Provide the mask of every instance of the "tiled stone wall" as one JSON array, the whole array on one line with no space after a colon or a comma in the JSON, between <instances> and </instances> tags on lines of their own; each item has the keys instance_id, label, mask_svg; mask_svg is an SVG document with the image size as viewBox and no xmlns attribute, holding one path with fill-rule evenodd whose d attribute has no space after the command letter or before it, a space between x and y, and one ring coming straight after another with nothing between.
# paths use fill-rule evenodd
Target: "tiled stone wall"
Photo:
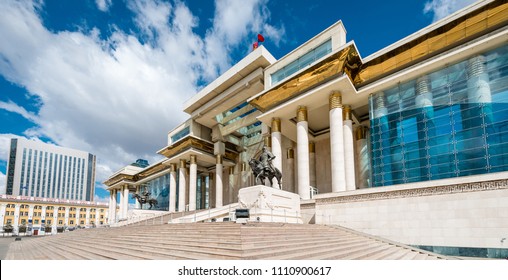
<instances>
[{"instance_id":1,"label":"tiled stone wall","mask_svg":"<svg viewBox=\"0 0 508 280\"><path fill-rule=\"evenodd\" d=\"M316 198L316 223L332 223L407 244L458 247L504 248L508 248L508 179L428 187L406 188L399 186L395 188L379 188L354 191L349 194L329 194L325 196Z\"/></svg>"}]
</instances>

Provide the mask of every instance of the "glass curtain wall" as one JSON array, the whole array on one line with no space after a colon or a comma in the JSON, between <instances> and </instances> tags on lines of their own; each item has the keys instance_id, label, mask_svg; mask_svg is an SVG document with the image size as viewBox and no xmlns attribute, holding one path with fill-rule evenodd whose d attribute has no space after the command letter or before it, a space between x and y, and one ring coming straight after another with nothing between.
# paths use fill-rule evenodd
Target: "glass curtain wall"
<instances>
[{"instance_id":1,"label":"glass curtain wall","mask_svg":"<svg viewBox=\"0 0 508 280\"><path fill-rule=\"evenodd\" d=\"M169 173L164 175L156 178L145 183L141 185L140 191L142 194L148 192L150 193L150 198L155 198L158 203L156 207L152 207L151 211L152 210L169 210L169 189L170 177ZM143 205L142 209L149 209L150 205L147 203Z\"/></svg>"},{"instance_id":2,"label":"glass curtain wall","mask_svg":"<svg viewBox=\"0 0 508 280\"><path fill-rule=\"evenodd\" d=\"M369 100L371 129L372 173L373 186L382 186L504 171L508 171L508 45L474 56L460 62L372 95Z\"/></svg>"}]
</instances>

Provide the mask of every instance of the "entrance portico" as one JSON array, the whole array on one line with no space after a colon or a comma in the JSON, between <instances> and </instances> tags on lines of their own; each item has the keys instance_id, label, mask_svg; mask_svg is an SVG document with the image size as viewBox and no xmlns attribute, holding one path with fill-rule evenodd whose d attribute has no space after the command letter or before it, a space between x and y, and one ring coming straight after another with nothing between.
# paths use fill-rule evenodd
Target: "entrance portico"
<instances>
[{"instance_id":1,"label":"entrance portico","mask_svg":"<svg viewBox=\"0 0 508 280\"><path fill-rule=\"evenodd\" d=\"M362 107L367 98L359 96L346 75L342 77L331 81L308 91L291 100L272 100L272 108L258 117L263 124L275 128L275 138L272 134L272 139L278 139L280 133L282 138L287 138L290 143L283 147L274 147L285 141L272 141L272 151L291 151L296 148L295 162L298 176L296 180L298 194L304 199L310 199L310 186L318 188L319 192L339 192L356 189L355 160L353 126L361 123L355 116L355 110L367 110ZM315 178L316 185L312 186L310 179ZM312 175L311 165L317 174ZM290 158L290 155L282 155L282 158ZM248 101L253 101L261 95L254 97ZM312 155L308 145L312 146ZM328 168L332 172L327 174Z\"/></svg>"}]
</instances>

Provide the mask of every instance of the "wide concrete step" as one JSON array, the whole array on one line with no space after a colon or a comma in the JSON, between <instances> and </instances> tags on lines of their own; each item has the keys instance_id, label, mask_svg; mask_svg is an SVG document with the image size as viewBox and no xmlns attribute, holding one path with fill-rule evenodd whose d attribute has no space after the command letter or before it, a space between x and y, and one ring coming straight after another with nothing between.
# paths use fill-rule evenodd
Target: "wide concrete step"
<instances>
[{"instance_id":1,"label":"wide concrete step","mask_svg":"<svg viewBox=\"0 0 508 280\"><path fill-rule=\"evenodd\" d=\"M336 228L319 225L305 225L273 223L262 223L238 224L226 222L221 223L167 224L145 226L133 225L123 227L80 230L57 235L30 239L12 243L7 255L7 259L119 259L123 260L136 259L300 259L438 259L444 257L430 253L340 227Z\"/></svg>"},{"instance_id":2,"label":"wide concrete step","mask_svg":"<svg viewBox=\"0 0 508 280\"><path fill-rule=\"evenodd\" d=\"M185 245L172 242L161 242L143 243L126 240L127 241L117 240L113 241L109 240L106 242L91 241L86 243L87 245L94 246L94 245L106 248L113 246L121 247L129 250L135 248L148 254L155 252L158 252L162 255L171 255L167 252L186 252L188 253L197 252L202 256L209 256L210 258L225 259L237 259L241 257L241 252L240 244L238 244L233 248L226 248L218 246L209 246L198 243L191 245Z\"/></svg>"}]
</instances>

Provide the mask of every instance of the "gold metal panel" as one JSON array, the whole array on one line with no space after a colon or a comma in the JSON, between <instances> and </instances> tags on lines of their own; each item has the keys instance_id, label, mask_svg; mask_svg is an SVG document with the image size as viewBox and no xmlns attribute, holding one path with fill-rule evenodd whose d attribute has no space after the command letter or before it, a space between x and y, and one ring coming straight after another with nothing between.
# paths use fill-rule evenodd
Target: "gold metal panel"
<instances>
[{"instance_id":1,"label":"gold metal panel","mask_svg":"<svg viewBox=\"0 0 508 280\"><path fill-rule=\"evenodd\" d=\"M204 152L210 154L212 157L214 153L214 148L213 144L203 140L192 137L190 135L175 144L168 147L160 153L169 158L173 157L189 149L193 148ZM225 157L229 160L235 161L238 155L233 152L226 150Z\"/></svg>"},{"instance_id":2,"label":"gold metal panel","mask_svg":"<svg viewBox=\"0 0 508 280\"><path fill-rule=\"evenodd\" d=\"M105 182L103 183L108 186L109 186L113 185L118 182L124 180L133 180L135 176L123 174L119 174L109 179Z\"/></svg>"},{"instance_id":3,"label":"gold metal panel","mask_svg":"<svg viewBox=\"0 0 508 280\"><path fill-rule=\"evenodd\" d=\"M473 15L465 21L466 29L466 36L471 36L486 29L488 27L487 24L487 11L483 12L475 15Z\"/></svg>"},{"instance_id":4,"label":"gold metal panel","mask_svg":"<svg viewBox=\"0 0 508 280\"><path fill-rule=\"evenodd\" d=\"M305 106L299 106L297 110L297 114L296 119L297 117L297 122L307 121L308 120L307 109Z\"/></svg>"},{"instance_id":5,"label":"gold metal panel","mask_svg":"<svg viewBox=\"0 0 508 280\"><path fill-rule=\"evenodd\" d=\"M329 96L329 110L331 110L337 108L342 108L342 96L340 92L338 91L333 91Z\"/></svg>"},{"instance_id":6,"label":"gold metal panel","mask_svg":"<svg viewBox=\"0 0 508 280\"><path fill-rule=\"evenodd\" d=\"M359 126L356 130L355 132L356 136L356 140L365 139L368 129L366 126Z\"/></svg>"},{"instance_id":7,"label":"gold metal panel","mask_svg":"<svg viewBox=\"0 0 508 280\"><path fill-rule=\"evenodd\" d=\"M503 22L508 18L508 3L504 3L504 4L491 8L488 13L487 18L487 24L489 27L494 26Z\"/></svg>"},{"instance_id":8,"label":"gold metal panel","mask_svg":"<svg viewBox=\"0 0 508 280\"><path fill-rule=\"evenodd\" d=\"M349 105L344 105L343 114L343 120L352 120L352 115L351 106Z\"/></svg>"},{"instance_id":9,"label":"gold metal panel","mask_svg":"<svg viewBox=\"0 0 508 280\"><path fill-rule=\"evenodd\" d=\"M431 52L435 52L439 50L439 49L443 49L447 45L446 40L446 35L444 34L437 34L436 36L432 37L427 40L429 45L429 47L428 51Z\"/></svg>"},{"instance_id":10,"label":"gold metal panel","mask_svg":"<svg viewBox=\"0 0 508 280\"><path fill-rule=\"evenodd\" d=\"M466 41L472 40L485 34L498 26L503 26L508 24L508 1L495 1L477 10L463 16L451 22L417 38L366 63L361 65L356 75L351 75L353 83L357 87L375 80L434 55L456 46Z\"/></svg>"},{"instance_id":11,"label":"gold metal panel","mask_svg":"<svg viewBox=\"0 0 508 280\"><path fill-rule=\"evenodd\" d=\"M311 89L335 77L337 77L345 73L351 77L359 70L360 60L357 51L353 45L349 45L340 51L330 56L322 61L312 66L285 82L275 86L270 90L250 102L255 107L264 112Z\"/></svg>"},{"instance_id":12,"label":"gold metal panel","mask_svg":"<svg viewBox=\"0 0 508 280\"><path fill-rule=\"evenodd\" d=\"M272 134L274 132L281 132L281 122L280 118L273 118L272 121L272 125L271 130Z\"/></svg>"},{"instance_id":13,"label":"gold metal panel","mask_svg":"<svg viewBox=\"0 0 508 280\"><path fill-rule=\"evenodd\" d=\"M309 141L309 153L315 153L315 143L311 141L310 143Z\"/></svg>"},{"instance_id":14,"label":"gold metal panel","mask_svg":"<svg viewBox=\"0 0 508 280\"><path fill-rule=\"evenodd\" d=\"M147 177L162 171L170 168L170 167L161 163L158 163L158 164L151 167L148 168L150 169L147 169L136 175L135 175L133 179L136 181Z\"/></svg>"},{"instance_id":15,"label":"gold metal panel","mask_svg":"<svg viewBox=\"0 0 508 280\"><path fill-rule=\"evenodd\" d=\"M171 172L176 172L177 170L177 164L176 163L172 163L170 164Z\"/></svg>"},{"instance_id":16,"label":"gold metal panel","mask_svg":"<svg viewBox=\"0 0 508 280\"><path fill-rule=\"evenodd\" d=\"M264 136L264 146L271 148L270 147L272 146L271 137L269 136Z\"/></svg>"}]
</instances>

